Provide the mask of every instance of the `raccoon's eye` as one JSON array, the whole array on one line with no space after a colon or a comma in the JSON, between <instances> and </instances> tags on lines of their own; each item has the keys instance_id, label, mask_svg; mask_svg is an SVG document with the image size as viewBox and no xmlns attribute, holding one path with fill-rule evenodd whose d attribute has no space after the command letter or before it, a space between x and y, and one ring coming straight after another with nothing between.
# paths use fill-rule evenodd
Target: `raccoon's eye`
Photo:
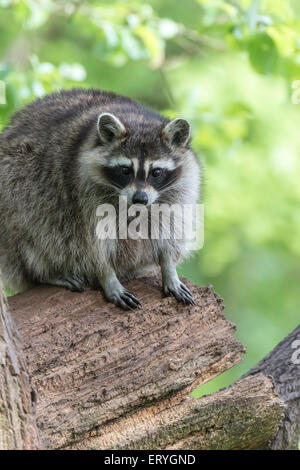
<instances>
[{"instance_id":1,"label":"raccoon's eye","mask_svg":"<svg viewBox=\"0 0 300 470\"><path fill-rule=\"evenodd\" d=\"M161 175L163 170L160 168L157 168L153 169L151 173L153 177L157 177Z\"/></svg>"},{"instance_id":2,"label":"raccoon's eye","mask_svg":"<svg viewBox=\"0 0 300 470\"><path fill-rule=\"evenodd\" d=\"M120 170L123 175L129 175L131 173L132 169L131 167L126 166L122 166L121 165Z\"/></svg>"}]
</instances>

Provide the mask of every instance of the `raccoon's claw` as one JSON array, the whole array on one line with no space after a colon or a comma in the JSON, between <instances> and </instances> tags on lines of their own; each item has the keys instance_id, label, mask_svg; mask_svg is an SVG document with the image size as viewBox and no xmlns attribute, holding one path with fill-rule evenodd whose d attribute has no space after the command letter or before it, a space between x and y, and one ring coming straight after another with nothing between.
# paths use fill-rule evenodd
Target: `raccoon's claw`
<instances>
[{"instance_id":1,"label":"raccoon's claw","mask_svg":"<svg viewBox=\"0 0 300 470\"><path fill-rule=\"evenodd\" d=\"M131 310L136 308L140 306L141 304L140 302L134 294L125 289L124 290L115 294L110 295L107 300L109 300L117 306L125 310Z\"/></svg>"},{"instance_id":2,"label":"raccoon's claw","mask_svg":"<svg viewBox=\"0 0 300 470\"><path fill-rule=\"evenodd\" d=\"M170 287L172 286L164 286L164 292L166 296L171 296L175 297L177 301L183 303L187 305L195 305L195 302L191 293L189 290L183 283L179 282L177 285Z\"/></svg>"},{"instance_id":3,"label":"raccoon's claw","mask_svg":"<svg viewBox=\"0 0 300 470\"><path fill-rule=\"evenodd\" d=\"M66 289L75 292L82 292L86 289L86 285L85 281L81 278L77 276L73 276L75 277L63 279L59 278L58 279L52 280L47 281L47 284L65 288Z\"/></svg>"}]
</instances>

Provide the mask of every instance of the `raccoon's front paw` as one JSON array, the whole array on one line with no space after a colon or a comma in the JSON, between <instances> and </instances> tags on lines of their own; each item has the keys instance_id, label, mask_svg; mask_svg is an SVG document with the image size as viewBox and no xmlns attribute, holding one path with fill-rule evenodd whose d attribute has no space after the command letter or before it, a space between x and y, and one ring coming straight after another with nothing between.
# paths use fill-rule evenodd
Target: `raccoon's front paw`
<instances>
[{"instance_id":1,"label":"raccoon's front paw","mask_svg":"<svg viewBox=\"0 0 300 470\"><path fill-rule=\"evenodd\" d=\"M72 276L74 277L66 278L59 278L51 280L46 281L45 283L56 286L65 288L66 289L75 292L83 292L86 288L87 287L86 283L84 279L78 276Z\"/></svg>"},{"instance_id":2,"label":"raccoon's front paw","mask_svg":"<svg viewBox=\"0 0 300 470\"><path fill-rule=\"evenodd\" d=\"M181 282L179 280L177 281L169 284L165 284L163 288L165 296L171 296L175 297L177 301L188 305L195 305L195 302L191 293L187 287Z\"/></svg>"},{"instance_id":3,"label":"raccoon's front paw","mask_svg":"<svg viewBox=\"0 0 300 470\"><path fill-rule=\"evenodd\" d=\"M120 288L122 289L117 289L111 292L105 294L108 300L124 310L131 310L136 308L140 306L141 304L137 297L134 294L127 290L123 287Z\"/></svg>"}]
</instances>

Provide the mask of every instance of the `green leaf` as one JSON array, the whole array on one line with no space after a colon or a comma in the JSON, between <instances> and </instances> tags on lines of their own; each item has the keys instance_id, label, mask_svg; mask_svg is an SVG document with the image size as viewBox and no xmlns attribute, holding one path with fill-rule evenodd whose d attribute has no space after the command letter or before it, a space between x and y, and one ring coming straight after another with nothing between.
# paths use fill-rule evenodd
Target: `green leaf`
<instances>
[{"instance_id":1,"label":"green leaf","mask_svg":"<svg viewBox=\"0 0 300 470\"><path fill-rule=\"evenodd\" d=\"M163 60L164 50L164 43L162 39L158 36L154 30L147 26L142 25L137 27L134 31L137 36L141 39L149 55L151 60L151 64L154 66L159 66Z\"/></svg>"},{"instance_id":2,"label":"green leaf","mask_svg":"<svg viewBox=\"0 0 300 470\"><path fill-rule=\"evenodd\" d=\"M266 32L256 34L250 39L248 47L249 59L252 66L257 72L264 75L268 75L274 73L277 67L278 61L278 53L276 45L273 40Z\"/></svg>"},{"instance_id":3,"label":"green leaf","mask_svg":"<svg viewBox=\"0 0 300 470\"><path fill-rule=\"evenodd\" d=\"M13 69L13 68L12 64L0 63L0 80L4 80L9 74Z\"/></svg>"}]
</instances>

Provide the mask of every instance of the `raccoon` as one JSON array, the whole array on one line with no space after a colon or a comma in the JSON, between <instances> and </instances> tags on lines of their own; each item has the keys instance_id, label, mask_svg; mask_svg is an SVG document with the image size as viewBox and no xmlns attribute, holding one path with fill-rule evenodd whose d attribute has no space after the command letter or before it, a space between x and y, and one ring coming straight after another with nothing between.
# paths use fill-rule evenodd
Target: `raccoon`
<instances>
[{"instance_id":1,"label":"raccoon","mask_svg":"<svg viewBox=\"0 0 300 470\"><path fill-rule=\"evenodd\" d=\"M139 205L150 209L153 204L193 204L197 203L199 184L199 167L197 158L190 147L190 125L186 120L179 118L170 120L128 98L113 93L91 89L74 89L52 94L37 100L15 114L10 123L0 136L0 265L6 287L19 292L38 284L56 285L75 291L82 291L89 287L95 289L102 287L107 300L126 310L137 308L141 304L135 295L123 287L119 279L129 279L149 266L160 266L161 270L164 294L186 304L194 304L192 294L179 279L175 266L186 253L184 240L166 239L111 239L99 240L96 235L97 221L96 212L99 205L108 203L117 208L119 196L127 196L128 206Z\"/></svg>"}]
</instances>

